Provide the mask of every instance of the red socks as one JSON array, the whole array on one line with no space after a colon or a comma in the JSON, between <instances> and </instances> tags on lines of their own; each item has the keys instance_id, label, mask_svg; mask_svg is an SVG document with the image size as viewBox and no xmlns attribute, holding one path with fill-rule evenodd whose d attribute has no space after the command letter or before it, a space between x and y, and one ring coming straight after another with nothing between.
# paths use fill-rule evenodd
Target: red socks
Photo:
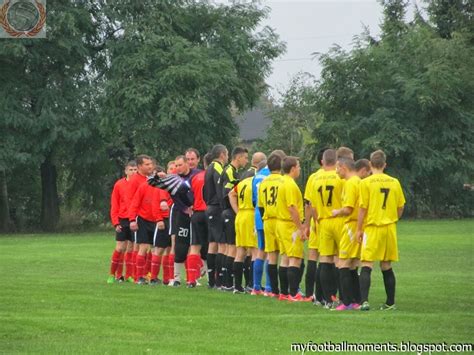
<instances>
[{"instance_id":1,"label":"red socks","mask_svg":"<svg viewBox=\"0 0 474 355\"><path fill-rule=\"evenodd\" d=\"M113 251L110 270L110 275L115 275L117 272L118 267L121 262L123 254L120 252L116 250Z\"/></svg>"},{"instance_id":2,"label":"red socks","mask_svg":"<svg viewBox=\"0 0 474 355\"><path fill-rule=\"evenodd\" d=\"M186 264L187 278L188 283L195 283L199 277L200 275L200 268L201 260L200 255L192 254L187 256Z\"/></svg>"},{"instance_id":3,"label":"red socks","mask_svg":"<svg viewBox=\"0 0 474 355\"><path fill-rule=\"evenodd\" d=\"M116 272L116 279L118 279L122 277L123 275L123 270L124 260L126 253L124 252L122 252L120 256L119 264L118 264Z\"/></svg>"},{"instance_id":4,"label":"red socks","mask_svg":"<svg viewBox=\"0 0 474 355\"><path fill-rule=\"evenodd\" d=\"M136 260L138 255L138 251L133 251L132 254L132 275L135 281L137 281L136 263Z\"/></svg>"},{"instance_id":5,"label":"red socks","mask_svg":"<svg viewBox=\"0 0 474 355\"><path fill-rule=\"evenodd\" d=\"M175 256L174 254L170 254L168 260L169 270L169 274L170 280L173 279L174 279L174 264Z\"/></svg>"},{"instance_id":6,"label":"red socks","mask_svg":"<svg viewBox=\"0 0 474 355\"><path fill-rule=\"evenodd\" d=\"M137 280L145 276L146 258L146 256L138 255L136 257L136 280Z\"/></svg>"},{"instance_id":7,"label":"red socks","mask_svg":"<svg viewBox=\"0 0 474 355\"><path fill-rule=\"evenodd\" d=\"M163 282L164 284L168 284L171 278L170 276L169 269L170 271L169 264L169 257L168 255L164 255L162 258L163 272Z\"/></svg>"},{"instance_id":8,"label":"red socks","mask_svg":"<svg viewBox=\"0 0 474 355\"><path fill-rule=\"evenodd\" d=\"M134 266L133 259L133 252L126 252L125 254L125 258L124 258L126 270L125 274L125 278L127 281L129 277L133 277L133 270Z\"/></svg>"},{"instance_id":9,"label":"red socks","mask_svg":"<svg viewBox=\"0 0 474 355\"><path fill-rule=\"evenodd\" d=\"M162 257L158 255L152 255L151 264L151 280L157 279L160 269L162 261Z\"/></svg>"},{"instance_id":10,"label":"red socks","mask_svg":"<svg viewBox=\"0 0 474 355\"><path fill-rule=\"evenodd\" d=\"M146 255L146 265L144 273L145 276L152 271L151 270L152 256L152 252L148 252Z\"/></svg>"}]
</instances>

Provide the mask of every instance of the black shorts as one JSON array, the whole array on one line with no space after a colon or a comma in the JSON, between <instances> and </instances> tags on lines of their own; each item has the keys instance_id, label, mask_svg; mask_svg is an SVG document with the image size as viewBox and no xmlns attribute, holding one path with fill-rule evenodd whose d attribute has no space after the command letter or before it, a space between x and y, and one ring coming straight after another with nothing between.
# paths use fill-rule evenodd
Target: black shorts
<instances>
[{"instance_id":1,"label":"black shorts","mask_svg":"<svg viewBox=\"0 0 474 355\"><path fill-rule=\"evenodd\" d=\"M129 225L130 223L128 219L122 219L122 217L119 221L120 225L122 228L121 232L116 232L116 241L129 241L134 242L134 236L130 229Z\"/></svg>"},{"instance_id":2,"label":"black shorts","mask_svg":"<svg viewBox=\"0 0 474 355\"><path fill-rule=\"evenodd\" d=\"M225 236L226 243L231 245L235 245L236 234L235 229L235 214L233 210L231 209L227 209L222 212L223 227Z\"/></svg>"},{"instance_id":3,"label":"black shorts","mask_svg":"<svg viewBox=\"0 0 474 355\"><path fill-rule=\"evenodd\" d=\"M177 231L175 241L175 263L182 263L186 260L189 249L190 241L190 237L191 221L190 216L181 212L176 213L177 221Z\"/></svg>"},{"instance_id":4,"label":"black shorts","mask_svg":"<svg viewBox=\"0 0 474 355\"><path fill-rule=\"evenodd\" d=\"M223 231L222 213L222 209L218 206L214 205L209 205L211 206L207 206L206 212L206 216L208 225L208 237L209 243L214 242L221 243L225 243L225 237Z\"/></svg>"},{"instance_id":5,"label":"black shorts","mask_svg":"<svg viewBox=\"0 0 474 355\"><path fill-rule=\"evenodd\" d=\"M190 245L200 245L202 246L208 244L208 227L207 222L206 215L204 211L197 211L192 214L191 220L191 236Z\"/></svg>"},{"instance_id":6,"label":"black shorts","mask_svg":"<svg viewBox=\"0 0 474 355\"><path fill-rule=\"evenodd\" d=\"M190 235L190 231L191 219L189 215L179 211L175 214L176 220L176 241L177 243L179 238L182 241L188 241L186 242L189 246Z\"/></svg>"},{"instance_id":7,"label":"black shorts","mask_svg":"<svg viewBox=\"0 0 474 355\"><path fill-rule=\"evenodd\" d=\"M174 205L173 205L170 211L169 222L169 235L176 235L177 233L178 228L177 225L178 220L177 216L179 212L176 206Z\"/></svg>"},{"instance_id":8,"label":"black shorts","mask_svg":"<svg viewBox=\"0 0 474 355\"><path fill-rule=\"evenodd\" d=\"M165 223L165 228L161 231L156 225L153 241L153 246L155 247L162 248L166 248L171 246L171 238L169 232L169 218L168 220L167 218L162 221Z\"/></svg>"},{"instance_id":9,"label":"black shorts","mask_svg":"<svg viewBox=\"0 0 474 355\"><path fill-rule=\"evenodd\" d=\"M139 216L137 218L138 230L136 233L136 237L135 242L139 244L153 244L153 239L155 231L156 223L144 219Z\"/></svg>"}]
</instances>

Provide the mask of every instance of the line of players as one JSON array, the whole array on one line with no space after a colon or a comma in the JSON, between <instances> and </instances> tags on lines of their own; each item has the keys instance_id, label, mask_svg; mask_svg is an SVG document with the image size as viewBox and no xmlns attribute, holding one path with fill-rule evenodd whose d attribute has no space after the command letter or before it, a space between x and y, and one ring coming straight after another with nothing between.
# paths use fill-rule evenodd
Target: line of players
<instances>
[{"instance_id":1,"label":"line of players","mask_svg":"<svg viewBox=\"0 0 474 355\"><path fill-rule=\"evenodd\" d=\"M248 150L240 147L234 148L228 165L228 152L225 146L218 144L204 158L205 171L197 169L200 157L196 149L189 149L168 166L167 174L157 169L152 159L143 155L137 157L138 174L132 175L135 168L130 162L125 169L127 177L118 181L112 194L111 218L117 232L117 246L112 257L111 273L108 281L122 280L122 259L126 266L125 279L141 284L147 283L145 276L150 269L150 284L158 284L159 265L163 265L163 283L179 287L181 280L181 269L185 263L187 284L191 289L196 285L207 260L208 286L237 294L249 292L253 295L262 295L295 302L304 301L341 311L354 309L369 310L368 296L372 269L375 261L380 261L387 298L381 309L395 310L395 277L390 263L398 260L396 222L402 213L405 200L398 180L385 174L386 158L382 150L372 153L369 161L365 159L354 161L353 151L347 148L321 150L317 158L322 167L309 177L303 196L296 182L300 174L299 158L286 156L284 152L276 150L267 157L259 151L253 155L251 169L242 171L248 162ZM304 272L304 242L309 238L304 297L299 288ZM266 271L266 284L264 288L260 284ZM122 204L116 203L117 195L122 196ZM246 287L241 286L244 274Z\"/></svg>"}]
</instances>

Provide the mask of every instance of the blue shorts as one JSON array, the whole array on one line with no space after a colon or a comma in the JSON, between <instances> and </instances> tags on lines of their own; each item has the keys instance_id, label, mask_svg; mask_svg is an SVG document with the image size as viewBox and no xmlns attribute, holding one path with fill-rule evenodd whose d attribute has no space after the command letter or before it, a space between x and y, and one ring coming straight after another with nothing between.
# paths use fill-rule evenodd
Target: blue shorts
<instances>
[{"instance_id":1,"label":"blue shorts","mask_svg":"<svg viewBox=\"0 0 474 355\"><path fill-rule=\"evenodd\" d=\"M265 250L265 246L264 231L260 229L255 230L257 231L258 245L258 249L261 250Z\"/></svg>"}]
</instances>

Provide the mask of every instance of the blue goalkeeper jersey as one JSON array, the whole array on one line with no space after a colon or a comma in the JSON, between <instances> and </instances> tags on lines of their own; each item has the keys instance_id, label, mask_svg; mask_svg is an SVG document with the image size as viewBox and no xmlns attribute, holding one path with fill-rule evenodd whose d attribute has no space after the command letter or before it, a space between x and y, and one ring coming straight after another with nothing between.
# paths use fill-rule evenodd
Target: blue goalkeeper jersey
<instances>
[{"instance_id":1,"label":"blue goalkeeper jersey","mask_svg":"<svg viewBox=\"0 0 474 355\"><path fill-rule=\"evenodd\" d=\"M269 167L265 167L263 168L257 172L253 179L252 184L252 201L255 208L255 225L257 230L263 230L263 223L259 208L258 207L258 189L260 184L263 180L265 178L269 175L270 175L270 170L267 168Z\"/></svg>"}]
</instances>

